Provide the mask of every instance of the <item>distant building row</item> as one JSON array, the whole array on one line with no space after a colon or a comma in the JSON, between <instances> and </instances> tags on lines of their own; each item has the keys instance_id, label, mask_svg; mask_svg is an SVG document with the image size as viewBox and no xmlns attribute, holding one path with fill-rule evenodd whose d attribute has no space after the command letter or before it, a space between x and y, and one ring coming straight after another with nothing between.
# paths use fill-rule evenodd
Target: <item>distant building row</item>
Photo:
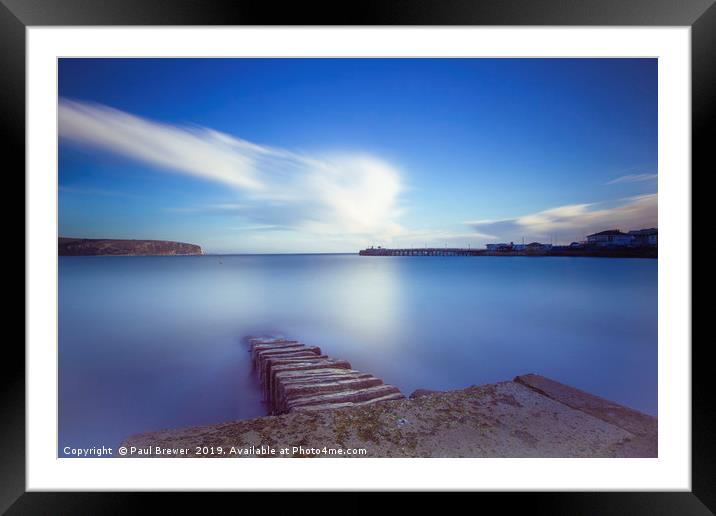
<instances>
[{"instance_id":1,"label":"distant building row","mask_svg":"<svg viewBox=\"0 0 716 516\"><path fill-rule=\"evenodd\" d=\"M625 233L618 229L602 231L587 236L586 244L591 246L606 247L656 247L658 244L658 232L657 228L651 228L647 229L633 230Z\"/></svg>"},{"instance_id":2,"label":"distant building row","mask_svg":"<svg viewBox=\"0 0 716 516\"><path fill-rule=\"evenodd\" d=\"M586 236L586 241L580 242L572 242L568 248L621 247L657 247L658 231L656 227L647 229L633 230L625 233L617 229L603 231ZM567 247L535 242L527 244L516 244L511 242L507 243L487 244L486 248L487 252L502 253L516 252L530 254L542 254L563 250Z\"/></svg>"}]
</instances>

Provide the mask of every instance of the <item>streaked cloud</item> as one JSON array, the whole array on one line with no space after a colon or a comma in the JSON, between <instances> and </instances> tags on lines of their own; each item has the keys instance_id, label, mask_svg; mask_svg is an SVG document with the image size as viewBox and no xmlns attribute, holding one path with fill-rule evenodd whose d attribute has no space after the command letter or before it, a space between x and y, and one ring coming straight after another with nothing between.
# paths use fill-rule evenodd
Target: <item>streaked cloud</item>
<instances>
[{"instance_id":1,"label":"streaked cloud","mask_svg":"<svg viewBox=\"0 0 716 516\"><path fill-rule=\"evenodd\" d=\"M59 134L64 141L112 152L163 170L223 184L231 188L236 201L205 207L235 214L257 226L279 226L314 235L356 235L373 238L389 238L402 230L395 220L398 215L397 203L402 187L399 173L393 166L373 156L340 154L324 155L304 155L279 148L260 145L205 127L171 125L150 120L103 105L61 99L59 105ZM197 209L189 207L185 211L190 212Z\"/></svg>"},{"instance_id":2,"label":"streaked cloud","mask_svg":"<svg viewBox=\"0 0 716 516\"><path fill-rule=\"evenodd\" d=\"M634 183L655 180L658 178L658 174L652 173L642 173L640 174L630 174L621 176L607 182L606 185L619 184Z\"/></svg>"},{"instance_id":3,"label":"streaked cloud","mask_svg":"<svg viewBox=\"0 0 716 516\"><path fill-rule=\"evenodd\" d=\"M616 229L627 230L658 226L658 194L654 193L621 199L612 203L593 203L566 205L514 218L499 220L487 220L467 222L478 233L487 233L497 236L496 240L504 241L537 240L548 241L553 238L556 243L568 243L575 240L582 240L587 234L608 229Z\"/></svg>"}]
</instances>

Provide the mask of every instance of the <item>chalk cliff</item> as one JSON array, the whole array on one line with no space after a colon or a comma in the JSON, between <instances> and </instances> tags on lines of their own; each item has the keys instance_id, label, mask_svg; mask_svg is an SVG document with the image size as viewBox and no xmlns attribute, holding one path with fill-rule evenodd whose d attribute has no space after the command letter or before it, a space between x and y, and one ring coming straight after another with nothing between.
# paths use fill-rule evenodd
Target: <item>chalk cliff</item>
<instances>
[{"instance_id":1,"label":"chalk cliff","mask_svg":"<svg viewBox=\"0 0 716 516\"><path fill-rule=\"evenodd\" d=\"M146 256L181 255L200 255L204 253L199 245L170 241L148 240L89 239L59 237L58 242L58 255L63 256L90 256L109 255Z\"/></svg>"}]
</instances>

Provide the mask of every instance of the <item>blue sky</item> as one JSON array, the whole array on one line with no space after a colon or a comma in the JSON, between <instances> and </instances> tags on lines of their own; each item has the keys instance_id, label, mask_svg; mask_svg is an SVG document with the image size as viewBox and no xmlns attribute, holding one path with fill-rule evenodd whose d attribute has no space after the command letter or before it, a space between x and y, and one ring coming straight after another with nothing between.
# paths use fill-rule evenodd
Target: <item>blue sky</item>
<instances>
[{"instance_id":1,"label":"blue sky","mask_svg":"<svg viewBox=\"0 0 716 516\"><path fill-rule=\"evenodd\" d=\"M61 59L59 67L59 229L62 236L180 240L199 244L208 252L352 252L369 245L400 246L481 246L489 242L542 240L568 243L596 230L657 226L657 60L651 59Z\"/></svg>"}]
</instances>

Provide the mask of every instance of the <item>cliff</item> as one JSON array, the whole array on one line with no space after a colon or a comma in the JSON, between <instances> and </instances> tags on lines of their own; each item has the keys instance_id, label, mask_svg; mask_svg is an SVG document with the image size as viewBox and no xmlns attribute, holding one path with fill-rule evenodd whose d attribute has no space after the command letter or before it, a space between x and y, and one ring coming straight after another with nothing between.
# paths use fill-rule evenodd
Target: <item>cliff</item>
<instances>
[{"instance_id":1,"label":"cliff","mask_svg":"<svg viewBox=\"0 0 716 516\"><path fill-rule=\"evenodd\" d=\"M63 256L89 256L112 255L141 256L186 255L200 255L204 253L199 245L170 241L148 240L89 239L59 237L58 242L58 255Z\"/></svg>"}]
</instances>

